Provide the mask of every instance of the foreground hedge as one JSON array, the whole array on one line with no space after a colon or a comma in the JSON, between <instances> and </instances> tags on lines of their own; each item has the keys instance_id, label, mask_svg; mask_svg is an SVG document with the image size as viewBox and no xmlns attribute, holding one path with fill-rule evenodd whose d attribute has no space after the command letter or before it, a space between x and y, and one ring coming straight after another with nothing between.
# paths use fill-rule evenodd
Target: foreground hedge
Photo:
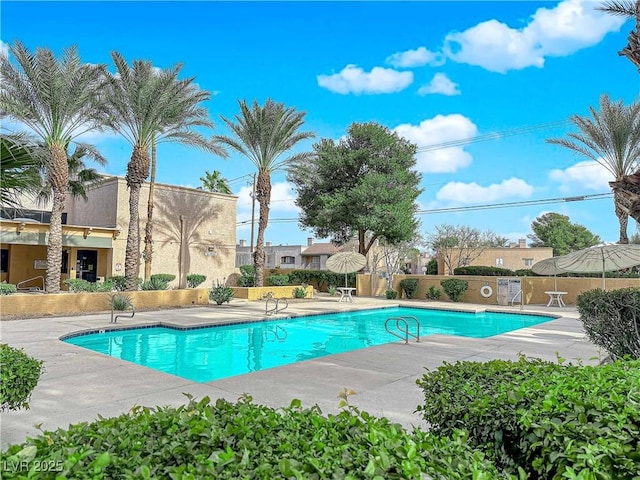
<instances>
[{"instance_id":1,"label":"foreground hedge","mask_svg":"<svg viewBox=\"0 0 640 480\"><path fill-rule=\"evenodd\" d=\"M212 404L206 399L177 408L136 408L128 415L70 426L68 430L46 432L22 445L14 445L2 453L3 479L22 478L29 475L25 468L46 465L50 471L39 474L38 478L128 478L232 479L247 478L270 479L282 478L411 479L492 479L503 478L483 454L468 447L464 433L452 432L452 439L440 438L418 430L410 434L398 425L349 408L337 415L323 416L317 407L303 410L295 400L290 408L279 410L253 404L246 398L235 405L221 399Z\"/></svg>"},{"instance_id":2,"label":"foreground hedge","mask_svg":"<svg viewBox=\"0 0 640 480\"><path fill-rule=\"evenodd\" d=\"M556 364L522 358L516 362L496 360L484 363L474 362L459 362L454 365L447 364L425 375L417 382L425 394L425 404L417 408L436 434L449 436L459 428L469 431L469 444L484 451L501 468L514 472L519 468L529 473L535 472L532 478L558 479L563 478L629 480L639 478L640 466L640 361L621 361L595 367Z\"/></svg>"},{"instance_id":3,"label":"foreground hedge","mask_svg":"<svg viewBox=\"0 0 640 480\"><path fill-rule=\"evenodd\" d=\"M0 411L24 409L29 409L28 400L40 377L43 371L43 362L35 359L25 354L21 349L17 349L5 344L0 344Z\"/></svg>"}]
</instances>

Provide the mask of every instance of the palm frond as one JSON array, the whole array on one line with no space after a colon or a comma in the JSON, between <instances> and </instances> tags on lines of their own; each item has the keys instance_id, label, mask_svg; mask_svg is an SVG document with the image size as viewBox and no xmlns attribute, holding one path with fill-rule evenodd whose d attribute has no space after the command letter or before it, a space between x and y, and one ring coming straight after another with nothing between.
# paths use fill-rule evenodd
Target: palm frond
<instances>
[{"instance_id":1,"label":"palm frond","mask_svg":"<svg viewBox=\"0 0 640 480\"><path fill-rule=\"evenodd\" d=\"M631 0L609 0L599 5L596 9L597 10L605 12L614 15L622 16L631 18L631 17L635 16L635 2Z\"/></svg>"}]
</instances>

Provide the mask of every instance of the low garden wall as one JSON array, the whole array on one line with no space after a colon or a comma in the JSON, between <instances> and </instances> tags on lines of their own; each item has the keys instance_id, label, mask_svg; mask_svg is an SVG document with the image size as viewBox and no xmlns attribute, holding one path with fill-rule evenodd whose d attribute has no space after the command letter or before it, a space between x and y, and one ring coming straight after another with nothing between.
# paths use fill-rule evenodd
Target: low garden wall
<instances>
[{"instance_id":1,"label":"low garden wall","mask_svg":"<svg viewBox=\"0 0 640 480\"><path fill-rule=\"evenodd\" d=\"M108 302L110 293L102 292L90 293L31 294L17 294L2 296L0 300L0 313L3 318L7 316L40 316L99 312L110 310ZM209 305L208 289L197 288L199 289L165 290L126 292L122 294L130 298L136 310L178 307L190 305Z\"/></svg>"},{"instance_id":2,"label":"low garden wall","mask_svg":"<svg viewBox=\"0 0 640 480\"><path fill-rule=\"evenodd\" d=\"M289 299L294 298L294 289L299 288L304 288L301 286L293 286L276 286L254 287L232 287L234 290L234 298L238 299L257 300L262 299L271 292L273 298L285 298ZM313 298L313 293L314 291L313 286L309 285L310 286L304 287L306 294L305 298Z\"/></svg>"}]
</instances>

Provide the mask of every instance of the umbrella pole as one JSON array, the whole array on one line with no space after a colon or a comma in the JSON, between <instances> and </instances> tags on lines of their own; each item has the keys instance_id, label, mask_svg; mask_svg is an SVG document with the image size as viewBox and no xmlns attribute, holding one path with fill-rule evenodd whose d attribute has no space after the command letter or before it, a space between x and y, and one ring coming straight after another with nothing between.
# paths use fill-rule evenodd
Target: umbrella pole
<instances>
[{"instance_id":1,"label":"umbrella pole","mask_svg":"<svg viewBox=\"0 0 640 480\"><path fill-rule=\"evenodd\" d=\"M348 288L347 277L347 273L345 273L345 288Z\"/></svg>"},{"instance_id":2,"label":"umbrella pole","mask_svg":"<svg viewBox=\"0 0 640 480\"><path fill-rule=\"evenodd\" d=\"M557 274L554 274L554 291L558 292L557 283Z\"/></svg>"}]
</instances>

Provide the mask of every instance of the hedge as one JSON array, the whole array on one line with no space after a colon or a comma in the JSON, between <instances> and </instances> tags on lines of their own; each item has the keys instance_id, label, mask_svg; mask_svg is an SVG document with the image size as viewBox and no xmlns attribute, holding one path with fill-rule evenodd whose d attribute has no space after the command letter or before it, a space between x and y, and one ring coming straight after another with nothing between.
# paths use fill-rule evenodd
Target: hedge
<instances>
[{"instance_id":1,"label":"hedge","mask_svg":"<svg viewBox=\"0 0 640 480\"><path fill-rule=\"evenodd\" d=\"M4 468L4 480L27 477L81 479L106 478L173 478L190 479L213 478L218 480L246 478L271 479L282 478L315 479L333 478L350 479L421 479L425 478L454 480L479 479L489 480L502 478L495 466L480 452L469 448L464 432L454 432L452 439L442 438L417 430L409 434L400 426L349 407L337 415L323 416L318 408L302 409L299 401L294 400L289 408L276 409L254 404L245 396L236 405L221 399L212 404L207 397L180 407L134 408L130 413L114 418L101 418L91 423L82 423L52 432L45 432L21 445L12 445L1 454L3 465L25 466L25 470ZM35 472L39 465L53 465L56 472Z\"/></svg>"},{"instance_id":2,"label":"hedge","mask_svg":"<svg viewBox=\"0 0 640 480\"><path fill-rule=\"evenodd\" d=\"M30 408L28 401L33 390L36 386L43 371L43 362L35 359L25 354L22 349L17 349L5 344L0 344L0 411L24 409Z\"/></svg>"},{"instance_id":3,"label":"hedge","mask_svg":"<svg viewBox=\"0 0 640 480\"><path fill-rule=\"evenodd\" d=\"M462 267L458 267L454 269L454 275L467 275L490 276L514 276L517 274L512 270L503 268L488 266L464 266Z\"/></svg>"},{"instance_id":4,"label":"hedge","mask_svg":"<svg viewBox=\"0 0 640 480\"><path fill-rule=\"evenodd\" d=\"M417 382L424 392L425 403L417 408L436 434L450 437L458 429L467 430L471 445L482 450L501 467L514 474L519 468L530 474L530 478L558 479L562 478L636 480L640 467L640 361L630 360L595 366L565 365L521 358L516 362L496 360L488 362L459 362L454 365L446 364L427 374Z\"/></svg>"}]
</instances>

